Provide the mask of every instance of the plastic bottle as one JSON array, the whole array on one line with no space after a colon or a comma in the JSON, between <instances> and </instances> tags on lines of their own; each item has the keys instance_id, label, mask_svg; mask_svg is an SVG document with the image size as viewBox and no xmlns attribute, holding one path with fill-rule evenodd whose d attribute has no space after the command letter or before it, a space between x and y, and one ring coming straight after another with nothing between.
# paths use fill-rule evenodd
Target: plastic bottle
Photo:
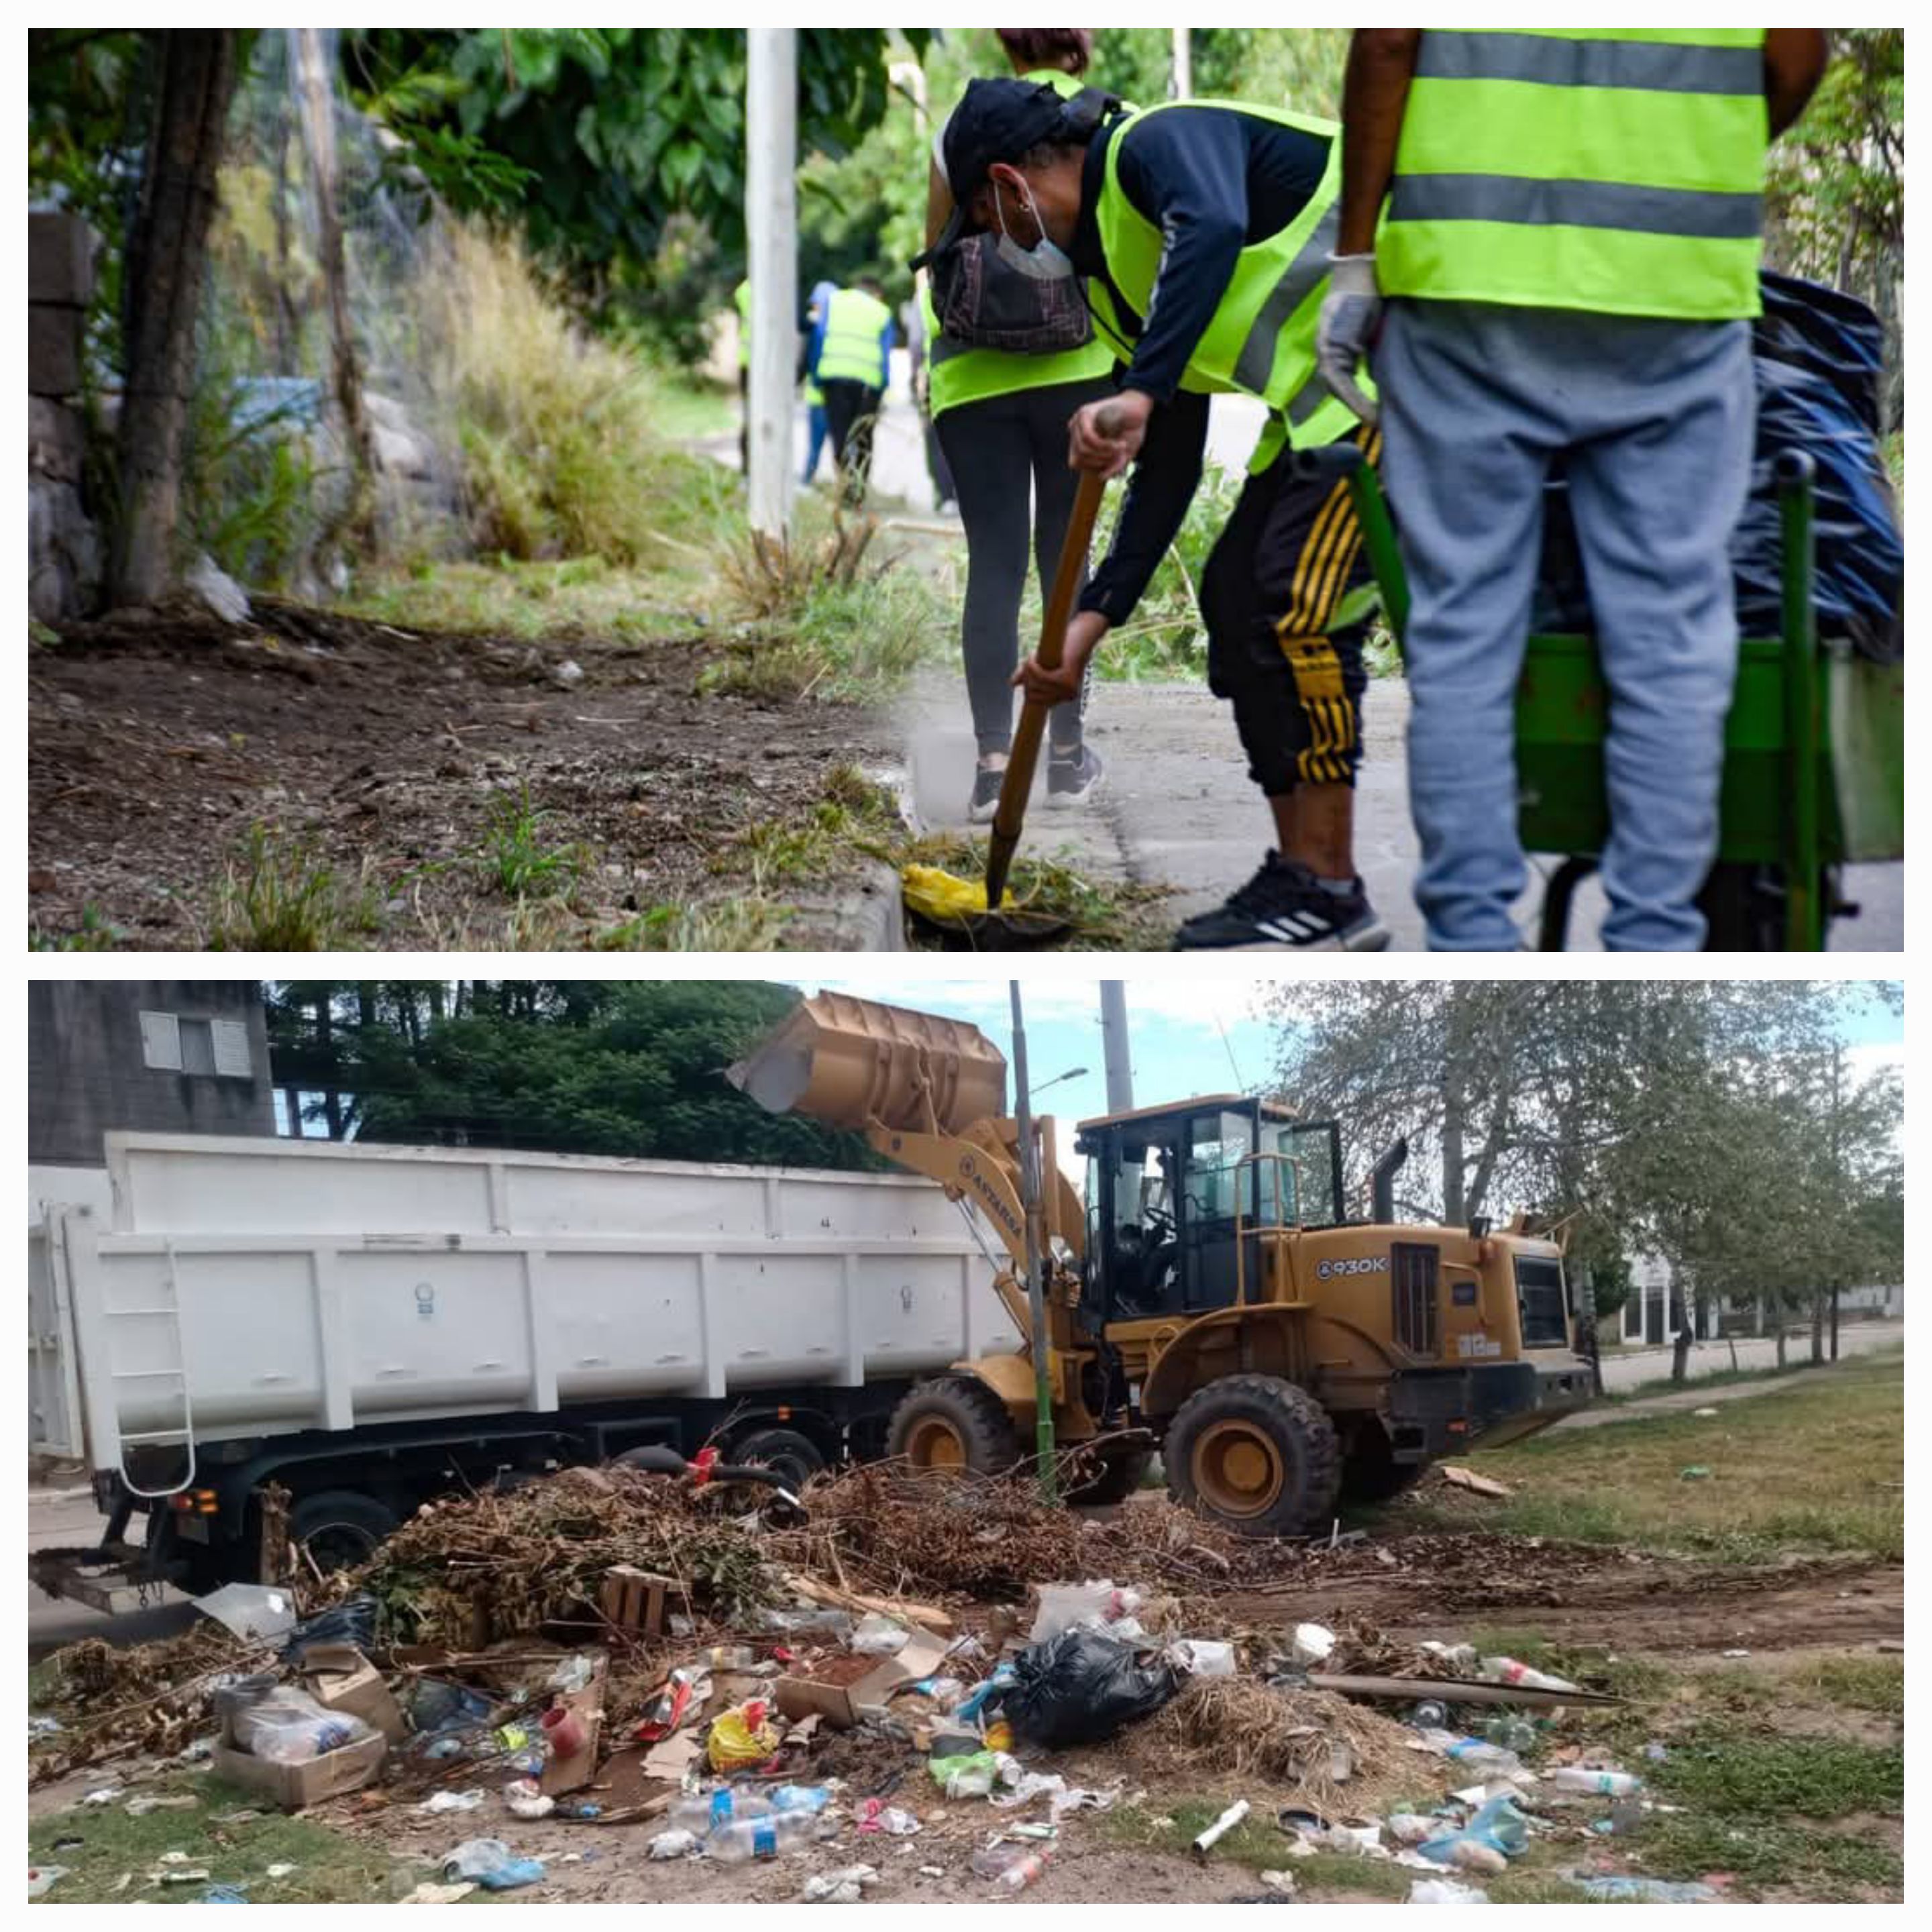
<instances>
[{"instance_id":1,"label":"plastic bottle","mask_svg":"<svg viewBox=\"0 0 1932 1932\"><path fill-rule=\"evenodd\" d=\"M821 1826L812 1812L800 1810L773 1812L764 1816L749 1817L713 1829L705 1844L707 1856L723 1863L736 1864L772 1857L815 1841Z\"/></svg>"},{"instance_id":2,"label":"plastic bottle","mask_svg":"<svg viewBox=\"0 0 1932 1932\"><path fill-rule=\"evenodd\" d=\"M738 1822L769 1816L774 1809L770 1798L764 1792L734 1789L726 1785L707 1792L699 1792L679 1798L665 1816L668 1826L690 1831L701 1837Z\"/></svg>"},{"instance_id":3,"label":"plastic bottle","mask_svg":"<svg viewBox=\"0 0 1932 1932\"><path fill-rule=\"evenodd\" d=\"M1046 1870L1051 1852L1018 1844L1001 1844L975 1852L970 1862L971 1870L977 1875L992 1879L994 1889L1018 1892L1036 1881Z\"/></svg>"},{"instance_id":4,"label":"plastic bottle","mask_svg":"<svg viewBox=\"0 0 1932 1932\"><path fill-rule=\"evenodd\" d=\"M1537 1671L1516 1660L1505 1657L1491 1657L1481 1659L1481 1674L1486 1681L1523 1688L1558 1692L1577 1690L1581 1688L1568 1680Z\"/></svg>"},{"instance_id":5,"label":"plastic bottle","mask_svg":"<svg viewBox=\"0 0 1932 1932\"><path fill-rule=\"evenodd\" d=\"M1510 1776L1525 1768L1515 1753L1477 1738L1458 1736L1445 1730L1427 1730L1422 1732L1425 1742L1454 1763L1486 1779Z\"/></svg>"},{"instance_id":6,"label":"plastic bottle","mask_svg":"<svg viewBox=\"0 0 1932 1932\"><path fill-rule=\"evenodd\" d=\"M1504 1712L1490 1718L1484 1727L1484 1737L1490 1744L1521 1755L1535 1748L1539 1736L1533 1724L1520 1716Z\"/></svg>"},{"instance_id":7,"label":"plastic bottle","mask_svg":"<svg viewBox=\"0 0 1932 1932\"><path fill-rule=\"evenodd\" d=\"M1640 1790L1642 1780L1633 1774L1619 1771L1598 1769L1580 1766L1562 1766L1547 1773L1548 1782L1559 1789L1580 1791L1615 1798L1627 1797Z\"/></svg>"}]
</instances>

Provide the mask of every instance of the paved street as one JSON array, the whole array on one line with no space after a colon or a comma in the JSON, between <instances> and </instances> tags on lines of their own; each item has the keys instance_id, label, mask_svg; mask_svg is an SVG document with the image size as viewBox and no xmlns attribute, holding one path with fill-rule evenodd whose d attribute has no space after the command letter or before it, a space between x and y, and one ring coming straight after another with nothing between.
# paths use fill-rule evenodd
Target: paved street
<instances>
[{"instance_id":1,"label":"paved street","mask_svg":"<svg viewBox=\"0 0 1932 1932\"><path fill-rule=\"evenodd\" d=\"M1606 1390L1619 1393L1670 1376L1672 1354L1666 1347L1618 1352L1604 1358L1604 1377ZM1840 1331L1840 1358L1902 1345L1905 1336L1903 1322L1846 1322L1841 1319ZM1728 1371L1732 1367L1730 1344L1717 1340L1696 1344L1690 1354L1690 1372L1693 1376ZM1774 1339L1739 1338L1736 1342L1736 1366L1748 1370L1775 1366L1778 1360ZM1809 1328L1791 1333L1787 1338L1786 1364L1795 1370L1810 1362Z\"/></svg>"},{"instance_id":2,"label":"paved street","mask_svg":"<svg viewBox=\"0 0 1932 1932\"><path fill-rule=\"evenodd\" d=\"M1091 806L1070 813L1044 809L1043 772L1026 837L1095 876L1179 886L1170 904L1175 920L1218 903L1253 872L1273 836L1264 804L1248 781L1229 711L1199 686L1100 683L1094 688L1088 719L1092 742L1109 767L1108 788ZM1406 685L1394 677L1372 682L1364 706L1365 757L1358 779L1357 844L1359 868L1396 950L1422 950L1424 928L1410 892L1418 854L1408 808L1405 751L1408 706ZM902 704L899 732L916 809L932 828L963 827L974 754L962 679L953 662L929 666ZM894 499L929 518L932 502L919 421L905 392L902 356L877 430L873 477L878 508ZM1861 913L1832 927L1832 951L1892 952L1904 948L1904 866L1849 867L1845 893ZM1216 398L1210 420L1210 457L1229 468L1243 467L1257 430L1259 406L1244 398ZM1579 888L1572 905L1570 950L1595 952L1606 902L1594 878ZM1544 884L1558 859L1532 855L1529 885L1516 910L1518 926L1533 944ZM735 438L707 445L722 460L736 462ZM801 406L794 433L801 466L807 434Z\"/></svg>"}]
</instances>

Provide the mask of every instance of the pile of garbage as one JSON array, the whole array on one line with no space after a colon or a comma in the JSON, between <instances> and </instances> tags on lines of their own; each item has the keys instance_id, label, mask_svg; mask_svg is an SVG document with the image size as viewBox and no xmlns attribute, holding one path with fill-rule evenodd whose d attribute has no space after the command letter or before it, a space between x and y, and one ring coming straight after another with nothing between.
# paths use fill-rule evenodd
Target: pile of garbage
<instances>
[{"instance_id":1,"label":"pile of garbage","mask_svg":"<svg viewBox=\"0 0 1932 1932\"><path fill-rule=\"evenodd\" d=\"M1611 1701L1514 1662L1443 1644L1398 1645L1366 1624L1252 1616L1308 1552L1228 1540L1193 1518L1150 1504L1095 1525L1042 1505L1028 1485L866 1470L811 1485L808 1510L744 1508L638 1472L573 1471L512 1492L425 1508L354 1574L314 1587L235 1586L200 1602L209 1619L171 1643L118 1652L94 1642L58 1653L28 1742L33 1780L132 1759L117 1798L153 1773L204 1764L285 1810L354 1797L352 1815L450 1827L425 1897L539 1884L546 1866L514 1848L521 1826L649 1826L649 1857L734 1864L811 1856L799 1896L843 1902L863 1897L894 1854L970 1839L969 1873L993 1889L1021 1890L1045 1871L1070 1820L1165 1789L1246 1787L1196 1844L1203 1858L1244 1818L1272 1813L1284 1847L1274 1892L1293 1892L1293 1861L1322 1849L1414 1867L1421 1900L1456 1898L1503 1869L1539 1832L1595 1840L1627 1832L1646 1802L1638 1778L1565 1748L1547 1727L1566 1708ZM1216 1619L1212 1578L1244 1615Z\"/></svg>"}]
</instances>

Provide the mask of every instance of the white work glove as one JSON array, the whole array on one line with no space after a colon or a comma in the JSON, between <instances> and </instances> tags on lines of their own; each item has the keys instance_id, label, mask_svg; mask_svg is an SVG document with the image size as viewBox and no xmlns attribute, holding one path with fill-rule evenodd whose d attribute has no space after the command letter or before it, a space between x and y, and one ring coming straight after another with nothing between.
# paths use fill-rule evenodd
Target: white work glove
<instances>
[{"instance_id":1,"label":"white work glove","mask_svg":"<svg viewBox=\"0 0 1932 1932\"><path fill-rule=\"evenodd\" d=\"M1382 318L1382 302L1376 278L1375 256L1372 254L1330 256L1330 284L1319 314L1316 356L1318 371L1328 386L1363 422L1372 426L1377 422L1377 405L1360 390L1355 379L1358 368L1365 361Z\"/></svg>"}]
</instances>

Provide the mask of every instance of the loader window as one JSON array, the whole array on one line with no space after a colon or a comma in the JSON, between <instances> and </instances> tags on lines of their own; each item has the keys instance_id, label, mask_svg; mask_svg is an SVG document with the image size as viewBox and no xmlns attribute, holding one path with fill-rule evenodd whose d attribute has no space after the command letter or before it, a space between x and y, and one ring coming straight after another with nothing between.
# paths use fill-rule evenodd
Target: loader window
<instances>
[{"instance_id":1,"label":"loader window","mask_svg":"<svg viewBox=\"0 0 1932 1932\"><path fill-rule=\"evenodd\" d=\"M1296 1216L1304 1226L1316 1227L1340 1225L1346 1217L1342 1214L1339 1129L1334 1122L1296 1123L1270 1126L1267 1131L1268 1150L1280 1153L1292 1159L1298 1190Z\"/></svg>"},{"instance_id":2,"label":"loader window","mask_svg":"<svg viewBox=\"0 0 1932 1932\"><path fill-rule=\"evenodd\" d=\"M1097 1248L1105 1256L1106 1304L1110 1318L1129 1319L1159 1315L1172 1308L1178 1244L1172 1188L1173 1150L1157 1144L1122 1141L1111 1144L1108 1156L1092 1159L1089 1172L1090 1218L1100 1238Z\"/></svg>"},{"instance_id":3,"label":"loader window","mask_svg":"<svg viewBox=\"0 0 1932 1932\"><path fill-rule=\"evenodd\" d=\"M1256 1167L1249 1158L1256 1148L1256 1121L1252 1112L1223 1110L1191 1119L1184 1173L1181 1223L1183 1305L1190 1311L1231 1306L1237 1298L1236 1234L1238 1216L1252 1223L1256 1213Z\"/></svg>"}]
</instances>

